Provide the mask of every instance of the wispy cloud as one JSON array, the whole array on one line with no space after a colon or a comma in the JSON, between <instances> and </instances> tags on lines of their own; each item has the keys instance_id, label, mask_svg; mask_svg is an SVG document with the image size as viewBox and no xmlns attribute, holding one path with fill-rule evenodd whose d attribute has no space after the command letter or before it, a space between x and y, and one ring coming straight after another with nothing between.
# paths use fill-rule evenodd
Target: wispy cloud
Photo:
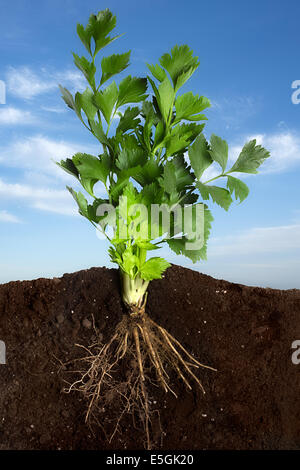
<instances>
[{"instance_id":1,"label":"wispy cloud","mask_svg":"<svg viewBox=\"0 0 300 470\"><path fill-rule=\"evenodd\" d=\"M48 112L59 114L65 113L67 110L67 108L50 106L42 106L41 109Z\"/></svg>"},{"instance_id":2,"label":"wispy cloud","mask_svg":"<svg viewBox=\"0 0 300 470\"><path fill-rule=\"evenodd\" d=\"M16 183L7 183L0 179L0 197L2 201L15 199L26 203L33 208L54 212L67 215L76 215L77 211L73 200L69 193L65 190L57 190L44 187L38 187Z\"/></svg>"},{"instance_id":3,"label":"wispy cloud","mask_svg":"<svg viewBox=\"0 0 300 470\"><path fill-rule=\"evenodd\" d=\"M35 117L31 112L22 110L14 107L9 107L5 106L0 108L0 125L31 125L36 123L37 121Z\"/></svg>"},{"instance_id":4,"label":"wispy cloud","mask_svg":"<svg viewBox=\"0 0 300 470\"><path fill-rule=\"evenodd\" d=\"M257 142L267 148L271 154L271 158L267 160L265 167L265 172L280 172L291 169L295 166L300 164L300 134L289 132L284 132L279 134L267 135L260 135L256 136Z\"/></svg>"},{"instance_id":5,"label":"wispy cloud","mask_svg":"<svg viewBox=\"0 0 300 470\"><path fill-rule=\"evenodd\" d=\"M300 165L300 133L285 130L277 133L269 134L258 134L246 136L239 138L240 143L229 143L229 165L235 162L245 143L251 140L256 139L257 144L261 145L267 149L270 152L271 158L267 159L259 171L263 174L266 173L278 173L291 170ZM220 168L217 164L213 164L203 174L202 180L205 181L220 174ZM241 174L238 176L242 178L247 178L248 174Z\"/></svg>"},{"instance_id":6,"label":"wispy cloud","mask_svg":"<svg viewBox=\"0 0 300 470\"><path fill-rule=\"evenodd\" d=\"M183 256L178 257L172 252L163 249L161 255L167 257L169 261L191 268L220 279L251 285L279 288L300 288L300 223L296 224L264 227L254 227L242 232L236 232L226 237L211 237L208 242L208 261L194 265Z\"/></svg>"},{"instance_id":7,"label":"wispy cloud","mask_svg":"<svg viewBox=\"0 0 300 470\"><path fill-rule=\"evenodd\" d=\"M85 85L84 79L81 73L76 70L66 70L62 72L56 71L50 71L44 68L38 70L34 70L26 65L22 67L9 67L6 74L6 79L8 91L11 94L19 98L27 100L33 99L36 96L58 90L58 84L60 83L66 86L69 86L72 91L77 90L82 90Z\"/></svg>"},{"instance_id":8,"label":"wispy cloud","mask_svg":"<svg viewBox=\"0 0 300 470\"><path fill-rule=\"evenodd\" d=\"M220 238L213 237L209 243L210 257L250 255L271 254L294 253L300 250L300 224L292 224L290 225L264 227L256 227L243 232Z\"/></svg>"},{"instance_id":9,"label":"wispy cloud","mask_svg":"<svg viewBox=\"0 0 300 470\"><path fill-rule=\"evenodd\" d=\"M8 223L21 223L21 221L19 218L12 214L4 210L1 210L0 213L0 224L1 222Z\"/></svg>"},{"instance_id":10,"label":"wispy cloud","mask_svg":"<svg viewBox=\"0 0 300 470\"><path fill-rule=\"evenodd\" d=\"M214 99L211 100L211 108L209 112L215 117L221 121L225 124L226 129L240 129L241 123L251 116L253 116L259 109L259 101L256 96L255 99L249 96L231 96L230 98L226 98Z\"/></svg>"},{"instance_id":11,"label":"wispy cloud","mask_svg":"<svg viewBox=\"0 0 300 470\"><path fill-rule=\"evenodd\" d=\"M300 165L300 133L289 131L278 132L280 133L266 134L261 134L251 135L244 138L244 142L254 139L256 139L257 143L261 145L271 152L271 158L267 159L261 170L264 173L276 173L286 171ZM243 144L241 145L232 145L230 153L230 160L234 162L242 148Z\"/></svg>"},{"instance_id":12,"label":"wispy cloud","mask_svg":"<svg viewBox=\"0 0 300 470\"><path fill-rule=\"evenodd\" d=\"M19 68L9 67L6 75L6 79L9 93L23 99L30 99L36 96L53 90L55 86L53 81L36 74L28 67L24 66Z\"/></svg>"},{"instance_id":13,"label":"wispy cloud","mask_svg":"<svg viewBox=\"0 0 300 470\"><path fill-rule=\"evenodd\" d=\"M60 169L54 162L63 159L71 157L77 152L83 151L93 153L97 151L96 146L87 148L86 146L61 140L55 140L41 135L37 135L17 140L13 140L10 144L0 147L0 165L26 170L38 174L42 174L54 177L64 181L71 181L72 177Z\"/></svg>"},{"instance_id":14,"label":"wispy cloud","mask_svg":"<svg viewBox=\"0 0 300 470\"><path fill-rule=\"evenodd\" d=\"M73 177L60 169L54 162L71 157L77 152L82 151L97 154L98 148L85 146L73 143L62 141L58 141L42 136L34 136L14 141L0 149L0 166L7 167L14 167L22 171L22 176L17 178L19 181L13 183L0 179L0 200L17 200L29 207L45 211L55 212L59 214L73 215L77 213L76 203L71 196L65 189L65 183L70 184L77 189L79 185ZM104 189L102 184L98 183L99 188L96 188L96 193L99 197L104 195Z\"/></svg>"}]
</instances>

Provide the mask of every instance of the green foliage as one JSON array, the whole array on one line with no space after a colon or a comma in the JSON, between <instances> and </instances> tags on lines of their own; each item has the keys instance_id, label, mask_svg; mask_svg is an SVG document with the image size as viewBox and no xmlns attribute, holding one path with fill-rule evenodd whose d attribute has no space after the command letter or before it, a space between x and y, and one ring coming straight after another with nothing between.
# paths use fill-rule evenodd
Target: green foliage
<instances>
[{"instance_id":1,"label":"green foliage","mask_svg":"<svg viewBox=\"0 0 300 470\"><path fill-rule=\"evenodd\" d=\"M100 84L101 85L114 75L119 73L128 67L129 63L130 55L130 51L123 54L115 54L108 57L103 58L101 62L102 75L101 79Z\"/></svg>"},{"instance_id":2,"label":"green foliage","mask_svg":"<svg viewBox=\"0 0 300 470\"><path fill-rule=\"evenodd\" d=\"M161 257L147 258L147 252L159 249L165 241L174 253L183 255L195 262L206 259L207 245L213 219L210 209L202 201L216 203L227 211L234 199L241 202L247 197L249 190L246 184L230 173L256 173L260 166L270 154L254 140L246 144L231 169L226 171L229 156L227 142L214 134L207 140L203 133L206 117L202 112L211 105L207 98L189 91L179 95L178 92L199 66L198 58L187 45L177 45L159 59L159 64L146 64L151 74L148 78L127 76L120 81L117 76L129 66L130 52L110 55L102 58L96 66L97 54L121 35L109 36L116 25L116 17L107 9L90 16L87 26L77 25L77 32L88 53L88 58L74 54L74 62L85 78L88 86L84 92L73 95L64 87L60 87L62 97L69 108L73 110L84 125L100 144L100 154L95 156L81 152L56 164L78 180L87 194L87 199L83 194L67 187L78 206L79 213L105 234L111 245L109 249L111 260L119 265L121 270L132 279L139 278L147 282L160 277L170 264ZM221 168L220 174L207 181L203 181L204 172L214 163ZM197 209L203 209L202 232L194 232ZM94 193L94 186L98 183L103 186L108 195L106 200L99 199ZM226 188L208 183L223 178L227 184ZM182 211L185 205L192 210L183 213L183 220L178 219L178 210ZM156 220L152 210L155 204L162 212ZM105 213L99 212L103 201L110 206ZM112 227L112 236L108 236L107 227ZM152 97L147 95L148 83Z\"/></svg>"},{"instance_id":3,"label":"green foliage","mask_svg":"<svg viewBox=\"0 0 300 470\"><path fill-rule=\"evenodd\" d=\"M203 199L203 200L207 200L211 197L212 201L216 203L226 210L228 210L232 202L232 199L229 191L223 188L217 186L204 184L200 182L197 182L197 188L198 188Z\"/></svg>"},{"instance_id":4,"label":"green foliage","mask_svg":"<svg viewBox=\"0 0 300 470\"><path fill-rule=\"evenodd\" d=\"M182 238L172 238L166 241L173 252L174 251L177 255L182 255L192 260L193 264L194 263L200 260L207 260L207 242L209 238L211 229L211 224L214 219L209 209L208 209L206 205L204 207L204 234L203 246L200 248L191 250L187 249L187 241L191 242L195 241L195 238L188 239L188 236L186 235Z\"/></svg>"},{"instance_id":5,"label":"green foliage","mask_svg":"<svg viewBox=\"0 0 300 470\"><path fill-rule=\"evenodd\" d=\"M242 181L234 177L228 175L227 180L227 186L231 194L235 193L235 198L240 200L241 203L244 199L246 199L249 193L249 189L247 185Z\"/></svg>"},{"instance_id":6,"label":"green foliage","mask_svg":"<svg viewBox=\"0 0 300 470\"><path fill-rule=\"evenodd\" d=\"M118 98L118 89L116 84L114 81L108 86L107 86L105 90L97 92L94 96L94 103L97 108L101 111L108 125L110 123L112 116L112 112Z\"/></svg>"},{"instance_id":7,"label":"green foliage","mask_svg":"<svg viewBox=\"0 0 300 470\"><path fill-rule=\"evenodd\" d=\"M200 134L194 142L190 147L188 153L192 168L194 172L197 179L199 180L206 169L211 165L213 161L210 155L209 146L203 134Z\"/></svg>"},{"instance_id":8,"label":"green foliage","mask_svg":"<svg viewBox=\"0 0 300 470\"><path fill-rule=\"evenodd\" d=\"M162 258L158 257L153 257L144 263L141 267L141 276L143 280L149 281L155 279L161 278L163 272L171 265L167 261Z\"/></svg>"},{"instance_id":9,"label":"green foliage","mask_svg":"<svg viewBox=\"0 0 300 470\"><path fill-rule=\"evenodd\" d=\"M79 69L83 74L90 85L94 90L95 86L95 77L96 69L95 65L93 61L91 62L83 56L79 57L77 54L73 53L74 61L74 63Z\"/></svg>"},{"instance_id":10,"label":"green foliage","mask_svg":"<svg viewBox=\"0 0 300 470\"><path fill-rule=\"evenodd\" d=\"M105 159L102 161L98 158L94 156L87 154L78 153L73 156L72 160L79 173L81 178L91 178L96 180L101 181L105 184L109 173L109 168Z\"/></svg>"},{"instance_id":11,"label":"green foliage","mask_svg":"<svg viewBox=\"0 0 300 470\"><path fill-rule=\"evenodd\" d=\"M194 96L192 92L188 92L178 97L175 103L176 114L176 118L175 122L179 121L183 119L187 120L192 121L206 120L207 119L203 114L199 114L206 108L210 107L210 103L208 99L202 96L195 95Z\"/></svg>"},{"instance_id":12,"label":"green foliage","mask_svg":"<svg viewBox=\"0 0 300 470\"><path fill-rule=\"evenodd\" d=\"M186 45L179 46L177 45L171 49L171 54L167 53L163 55L160 59L160 63L163 68L170 74L176 92L184 83L185 83L199 66L198 57L193 57L193 51Z\"/></svg>"},{"instance_id":13,"label":"green foliage","mask_svg":"<svg viewBox=\"0 0 300 470\"><path fill-rule=\"evenodd\" d=\"M221 138L213 134L211 137L210 144L210 154L212 159L218 163L221 167L223 172L225 171L227 165L228 157L228 145L226 141L221 139Z\"/></svg>"},{"instance_id":14,"label":"green foliage","mask_svg":"<svg viewBox=\"0 0 300 470\"><path fill-rule=\"evenodd\" d=\"M259 172L257 170L264 161L264 160L270 156L270 153L260 145L256 145L256 141L255 139L245 144L237 160L229 172L238 172L251 173L255 174Z\"/></svg>"},{"instance_id":15,"label":"green foliage","mask_svg":"<svg viewBox=\"0 0 300 470\"><path fill-rule=\"evenodd\" d=\"M77 26L77 32L79 37L86 48L92 57L95 57L98 52L103 48L119 37L121 35L111 38L107 35L116 27L116 16L113 16L111 12L107 8L106 10L101 11L96 15L91 15L87 26L85 27L79 23ZM94 41L95 47L93 52L92 49L92 38Z\"/></svg>"},{"instance_id":16,"label":"green foliage","mask_svg":"<svg viewBox=\"0 0 300 470\"><path fill-rule=\"evenodd\" d=\"M144 78L139 78L128 76L120 83L117 103L117 107L119 107L129 103L137 103L146 99L145 93L147 89L147 80Z\"/></svg>"}]
</instances>

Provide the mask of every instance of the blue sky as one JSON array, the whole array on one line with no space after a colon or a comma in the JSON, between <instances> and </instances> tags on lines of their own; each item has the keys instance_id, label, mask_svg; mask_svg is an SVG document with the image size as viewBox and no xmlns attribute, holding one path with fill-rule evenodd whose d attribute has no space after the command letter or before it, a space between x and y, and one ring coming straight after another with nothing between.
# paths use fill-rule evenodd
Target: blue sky
<instances>
[{"instance_id":1,"label":"blue sky","mask_svg":"<svg viewBox=\"0 0 300 470\"><path fill-rule=\"evenodd\" d=\"M154 63L175 44L188 44L200 58L200 67L184 90L207 96L212 102L205 131L207 138L213 132L228 140L232 159L248 138L254 137L271 151L272 158L265 163L260 175L244 178L251 190L249 198L241 205L234 204L228 213L217 207L212 207L215 219L208 251L208 261L193 265L185 259L166 252L169 260L214 276L236 282L280 288L300 288L300 204L299 189L300 167L300 106L292 103L292 81L300 79L299 40L299 21L300 5L298 1L201 1L154 0L150 3L132 0L103 2L75 0L12 1L0 0L0 79L6 84L6 103L0 106L0 282L54 276L94 266L109 265L106 242L98 239L93 229L86 220L76 214L74 203L64 186L73 182L51 161L67 157L79 151L94 153L99 150L97 144L63 102L57 87L58 82L73 91L83 89L84 82L72 61L71 50L84 55L84 50L76 34L76 23L86 23L90 13L109 7L117 17L117 31L127 34L104 50L106 55L131 49L131 66L124 74L143 76L146 72L145 62Z\"/></svg>"}]
</instances>

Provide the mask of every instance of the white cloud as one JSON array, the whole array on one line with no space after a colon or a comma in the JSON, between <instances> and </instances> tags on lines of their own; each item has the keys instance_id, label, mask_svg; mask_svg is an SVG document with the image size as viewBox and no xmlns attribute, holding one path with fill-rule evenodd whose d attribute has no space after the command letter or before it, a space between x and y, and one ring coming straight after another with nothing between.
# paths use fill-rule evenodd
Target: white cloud
<instances>
[{"instance_id":1,"label":"white cloud","mask_svg":"<svg viewBox=\"0 0 300 470\"><path fill-rule=\"evenodd\" d=\"M209 256L215 257L228 256L271 254L281 255L283 253L295 253L300 250L300 224L295 224L291 225L252 228L244 232L220 238L213 237L209 244Z\"/></svg>"},{"instance_id":2,"label":"white cloud","mask_svg":"<svg viewBox=\"0 0 300 470\"><path fill-rule=\"evenodd\" d=\"M65 86L70 86L72 91L81 90L84 86L84 78L80 72L75 70L75 71L68 70L61 72L52 72L44 68L43 68L36 72L27 66L26 66L16 68L11 66L7 71L6 78L8 92L17 97L22 99L29 100L39 95L51 92L55 90L58 91L58 84L61 83Z\"/></svg>"},{"instance_id":3,"label":"white cloud","mask_svg":"<svg viewBox=\"0 0 300 470\"><path fill-rule=\"evenodd\" d=\"M35 123L36 121L35 117L33 116L31 112L12 107L1 107L0 110L0 125L18 125L16 124L26 125Z\"/></svg>"},{"instance_id":4,"label":"white cloud","mask_svg":"<svg viewBox=\"0 0 300 470\"><path fill-rule=\"evenodd\" d=\"M1 210L0 213L0 224L1 222L16 223L20 223L21 221L19 218L12 214L4 210Z\"/></svg>"},{"instance_id":5,"label":"white cloud","mask_svg":"<svg viewBox=\"0 0 300 470\"><path fill-rule=\"evenodd\" d=\"M75 215L77 211L76 205L70 194L65 190L57 190L44 187L36 187L24 184L14 183L7 183L0 179L0 196L1 200L9 199L7 200L15 199L24 202L34 208L58 213L68 215Z\"/></svg>"},{"instance_id":6,"label":"white cloud","mask_svg":"<svg viewBox=\"0 0 300 470\"><path fill-rule=\"evenodd\" d=\"M23 139L11 141L13 142L0 148L0 165L14 167L32 172L38 176L39 173L50 176L63 181L73 181L74 179L58 167L54 162L63 159L71 157L77 152L81 151L95 153L97 149L94 145L89 147L61 140L58 141L39 135Z\"/></svg>"},{"instance_id":7,"label":"white cloud","mask_svg":"<svg viewBox=\"0 0 300 470\"><path fill-rule=\"evenodd\" d=\"M253 116L258 111L260 104L256 96L255 99L249 96L232 96L229 98L224 98L216 99L211 100L211 109L210 113L225 123L226 129L239 129L241 125L249 116Z\"/></svg>"},{"instance_id":8,"label":"white cloud","mask_svg":"<svg viewBox=\"0 0 300 470\"><path fill-rule=\"evenodd\" d=\"M22 67L18 68L10 67L7 73L7 79L8 91L12 94L18 97L25 99L30 99L38 95L52 91L55 87L55 83L51 80L45 78L35 73L28 67Z\"/></svg>"},{"instance_id":9,"label":"white cloud","mask_svg":"<svg viewBox=\"0 0 300 470\"><path fill-rule=\"evenodd\" d=\"M81 72L75 69L76 70L68 70L61 72L56 72L53 74L53 78L57 83L57 81L64 86L68 86L70 87L70 91L74 92L75 91L79 91L84 89L87 87L87 83Z\"/></svg>"},{"instance_id":10,"label":"white cloud","mask_svg":"<svg viewBox=\"0 0 300 470\"><path fill-rule=\"evenodd\" d=\"M257 142L269 150L271 154L271 158L266 161L264 167L264 172L280 172L288 170L300 164L300 135L289 131L270 135L260 135L252 137L257 139Z\"/></svg>"},{"instance_id":11,"label":"white cloud","mask_svg":"<svg viewBox=\"0 0 300 470\"><path fill-rule=\"evenodd\" d=\"M194 264L183 256L179 257L165 248L161 254L173 263L182 265L209 275L215 278L249 285L270 287L282 289L300 288L300 224L295 224L265 227L255 227L248 230L225 237L211 237L208 242L208 261Z\"/></svg>"},{"instance_id":12,"label":"white cloud","mask_svg":"<svg viewBox=\"0 0 300 470\"><path fill-rule=\"evenodd\" d=\"M67 108L59 107L43 106L40 108L45 111L54 113L58 114L62 114L66 112L67 110Z\"/></svg>"},{"instance_id":13,"label":"white cloud","mask_svg":"<svg viewBox=\"0 0 300 470\"><path fill-rule=\"evenodd\" d=\"M98 146L90 147L63 141L57 141L41 136L34 136L22 140L14 141L0 149L0 165L8 167L14 167L23 171L22 178L18 183L9 183L0 179L0 199L16 199L33 208L45 211L55 212L60 214L73 215L77 213L77 207L75 202L69 193L65 190L65 183L69 184L76 189L81 185L70 175L57 166L54 162L71 157L77 152L83 151L97 155ZM104 196L104 186L99 182L95 187L95 192L99 197Z\"/></svg>"},{"instance_id":14,"label":"white cloud","mask_svg":"<svg viewBox=\"0 0 300 470\"><path fill-rule=\"evenodd\" d=\"M229 144L229 165L232 165L236 160L243 147L244 144L250 140L256 139L257 144L261 145L269 151L271 156L263 164L259 172L262 173L278 173L291 170L295 167L300 165L300 132L299 135L295 132L285 130L281 132L270 134L257 134L244 137L241 144ZM202 180L205 181L214 177L220 174L220 168L217 164L213 164L203 174ZM248 174L235 174L242 178L247 178Z\"/></svg>"},{"instance_id":15,"label":"white cloud","mask_svg":"<svg viewBox=\"0 0 300 470\"><path fill-rule=\"evenodd\" d=\"M249 136L244 139L244 143L241 145L232 145L230 152L230 160L231 162L235 161L245 142L256 138L257 144L261 145L267 149L270 153L271 157L265 161L260 171L263 173L277 173L287 171L299 165L300 165L300 135L295 132L287 131L271 134L258 134Z\"/></svg>"}]
</instances>

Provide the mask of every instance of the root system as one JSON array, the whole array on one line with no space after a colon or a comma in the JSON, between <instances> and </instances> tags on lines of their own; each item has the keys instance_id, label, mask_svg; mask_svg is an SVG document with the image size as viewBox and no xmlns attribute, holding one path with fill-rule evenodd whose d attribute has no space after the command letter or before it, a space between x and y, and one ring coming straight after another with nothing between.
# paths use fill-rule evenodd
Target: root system
<instances>
[{"instance_id":1,"label":"root system","mask_svg":"<svg viewBox=\"0 0 300 470\"><path fill-rule=\"evenodd\" d=\"M133 417L137 416L142 423L146 437L145 448L151 449L151 412L147 383L154 384L177 397L174 387L170 380L169 374L173 370L190 391L192 387L192 381L205 393L204 387L199 379L195 374L195 369L204 368L215 371L216 369L201 363L197 360L165 329L152 320L145 312L144 305L140 307L132 307L130 313L122 318L109 342L103 345L99 340L87 348L81 345L77 345L85 350L86 356L76 360L84 367L77 371L80 377L64 390L68 393L75 390L81 392L88 400L88 406L85 419L89 423L93 417L101 426L105 433L105 428L99 419L99 412L103 412L112 400L118 401L120 409L111 435L107 438L112 439L118 431L123 416L127 413L131 413ZM125 374L121 372L121 365L125 361Z\"/></svg>"}]
</instances>

